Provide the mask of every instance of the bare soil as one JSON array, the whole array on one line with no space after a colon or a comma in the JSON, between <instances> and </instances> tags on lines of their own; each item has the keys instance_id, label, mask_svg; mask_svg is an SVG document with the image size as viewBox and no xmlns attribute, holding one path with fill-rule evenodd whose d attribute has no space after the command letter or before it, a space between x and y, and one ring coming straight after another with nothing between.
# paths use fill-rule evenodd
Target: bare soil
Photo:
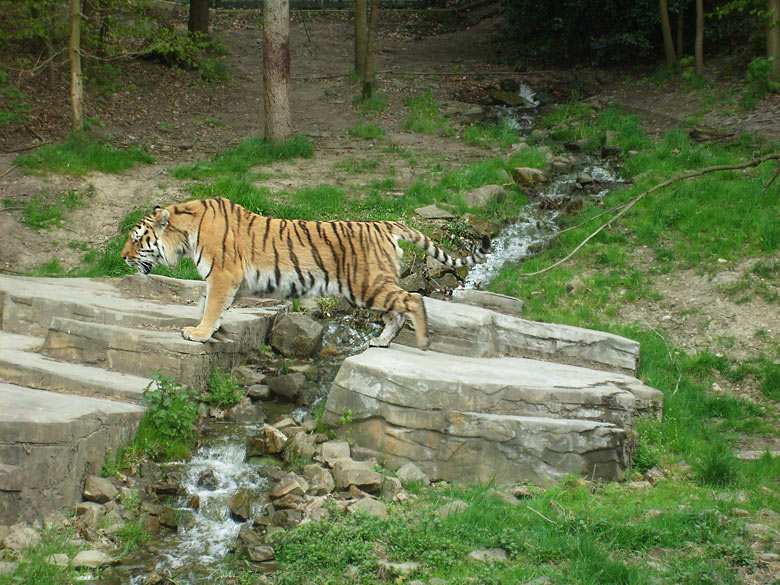
<instances>
[{"instance_id":1,"label":"bare soil","mask_svg":"<svg viewBox=\"0 0 780 585\"><path fill-rule=\"evenodd\" d=\"M724 107L708 107L702 92L689 91L677 81L657 85L626 80L626 70L577 71L551 70L514 71L503 63L500 50L507 28L500 15L490 7L466 14L442 12L434 21L412 12L386 12L376 42L377 90L387 98L388 108L374 121L388 132L381 145L348 136L347 130L363 118L352 103L360 88L347 76L352 68L352 21L346 13L295 12L291 29L292 79L292 117L296 132L308 136L316 149L315 158L271 165L263 183L275 192L332 182L357 191L372 178L369 174L350 174L338 165L352 159L382 159L376 175L385 177L391 166L399 190L409 187L418 176L434 173L437 165L448 168L498 154L466 145L458 138L409 133L402 129L403 98L429 89L443 100L478 101L503 77L514 77L549 95L566 99L574 88L600 103L616 102L641 114L653 134L694 120L702 131L724 136L751 133L780 141L780 95L769 95L748 111L737 104L745 85L737 79L718 81ZM120 176L93 173L86 177L24 175L13 164L15 151L64 136L69 123L68 87L63 83L52 88L27 88L34 105L33 120L19 131L0 138L0 198L20 205L39 193L57 193L70 188L95 192L85 208L71 212L62 227L36 232L21 224L18 211L0 210L0 270L24 273L57 256L67 269L78 264L81 254L68 245L69 241L98 246L117 233L118 221L137 206L182 197L186 185L170 176L167 169L221 152L248 137L263 135L262 34L256 13L220 11L212 17L213 33L230 48L225 63L233 79L217 86L199 82L194 73L177 71L151 61L136 61L124 66L119 90L89 98L86 113L106 124L96 131L118 145L144 144L157 156L157 163L137 168ZM689 351L709 349L740 360L761 355L776 357L780 339L780 304L759 300L739 304L724 291L723 283L740 277L754 260L737 264L725 263L710 270L694 270L652 277L662 301L626 304L619 318L626 322L638 322L669 335L674 343ZM747 386L730 390L758 399L761 393ZM639 266L652 261L640 249L634 255ZM182 12L172 17L181 25L186 15ZM398 146L397 154L386 152L387 144ZM707 71L714 79L720 72Z\"/></svg>"}]
</instances>

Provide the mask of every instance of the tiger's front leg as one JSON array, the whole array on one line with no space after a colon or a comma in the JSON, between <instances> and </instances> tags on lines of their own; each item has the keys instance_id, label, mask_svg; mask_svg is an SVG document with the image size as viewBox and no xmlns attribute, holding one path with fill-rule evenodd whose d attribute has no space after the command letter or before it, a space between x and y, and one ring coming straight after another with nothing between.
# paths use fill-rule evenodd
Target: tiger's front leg
<instances>
[{"instance_id":1,"label":"tiger's front leg","mask_svg":"<svg viewBox=\"0 0 780 585\"><path fill-rule=\"evenodd\" d=\"M232 304L240 285L242 279L228 275L213 275L207 282L206 300L201 321L196 327L184 327L181 334L185 339L198 342L204 342L208 340L220 325L222 313Z\"/></svg>"}]
</instances>

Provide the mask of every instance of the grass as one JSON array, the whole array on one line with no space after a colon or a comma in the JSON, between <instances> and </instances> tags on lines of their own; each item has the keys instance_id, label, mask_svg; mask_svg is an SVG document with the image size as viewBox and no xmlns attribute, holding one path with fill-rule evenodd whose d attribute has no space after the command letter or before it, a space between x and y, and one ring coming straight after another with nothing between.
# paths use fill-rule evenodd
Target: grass
<instances>
[{"instance_id":1,"label":"grass","mask_svg":"<svg viewBox=\"0 0 780 585\"><path fill-rule=\"evenodd\" d=\"M23 205L21 222L34 230L49 229L62 225L65 213L87 205L87 199L92 196L92 191L81 192L72 189L53 195L37 194ZM9 208L14 208L7 202L3 202Z\"/></svg>"},{"instance_id":2,"label":"grass","mask_svg":"<svg viewBox=\"0 0 780 585\"><path fill-rule=\"evenodd\" d=\"M520 131L513 127L505 119L499 122L478 124L463 129L462 138L466 144L488 148L495 146L506 148L519 141L522 135Z\"/></svg>"},{"instance_id":3,"label":"grass","mask_svg":"<svg viewBox=\"0 0 780 585\"><path fill-rule=\"evenodd\" d=\"M438 105L432 92L426 92L416 96L411 96L404 99L404 104L408 110L408 114L404 122L404 128L413 132L428 134L434 134L450 136L454 133L451 121L444 115L440 111Z\"/></svg>"},{"instance_id":4,"label":"grass","mask_svg":"<svg viewBox=\"0 0 780 585\"><path fill-rule=\"evenodd\" d=\"M235 377L219 368L214 368L211 373L209 384L208 392L204 400L206 403L219 408L229 408L236 405L245 395L240 384Z\"/></svg>"},{"instance_id":5,"label":"grass","mask_svg":"<svg viewBox=\"0 0 780 585\"><path fill-rule=\"evenodd\" d=\"M72 135L61 143L45 145L33 153L18 156L14 162L21 167L34 171L82 176L91 171L98 171L106 173L121 173L139 164L151 164L155 159L140 147L118 148L102 142L94 140L85 135Z\"/></svg>"},{"instance_id":6,"label":"grass","mask_svg":"<svg viewBox=\"0 0 780 585\"><path fill-rule=\"evenodd\" d=\"M76 582L80 579L80 572L68 567L59 567L49 562L49 557L54 554L67 554L69 559L76 555L84 547L74 544L75 534L68 530L59 531L52 529L48 529L43 532L41 541L28 547L19 559L19 566L11 573L6 574L0 573L0 585L31 585L40 583L50 585L69 585Z\"/></svg>"},{"instance_id":7,"label":"grass","mask_svg":"<svg viewBox=\"0 0 780 585\"><path fill-rule=\"evenodd\" d=\"M244 140L236 147L218 155L207 161L199 161L191 165L185 165L177 167L172 170L172 175L179 179L193 179L198 180L229 175L243 175L249 172L253 167L296 158L311 158L313 154L313 149L307 138L300 136L296 136L282 143L273 143L260 138L252 138Z\"/></svg>"},{"instance_id":8,"label":"grass","mask_svg":"<svg viewBox=\"0 0 780 585\"><path fill-rule=\"evenodd\" d=\"M372 140L380 139L385 137L386 133L384 129L374 124L366 123L358 124L348 130L349 135L354 137Z\"/></svg>"}]
</instances>

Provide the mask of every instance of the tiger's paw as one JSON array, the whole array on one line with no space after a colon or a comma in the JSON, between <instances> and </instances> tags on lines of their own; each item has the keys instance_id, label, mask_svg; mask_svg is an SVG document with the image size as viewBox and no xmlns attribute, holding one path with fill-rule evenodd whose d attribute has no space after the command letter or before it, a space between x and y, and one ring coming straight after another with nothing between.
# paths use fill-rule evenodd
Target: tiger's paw
<instances>
[{"instance_id":1,"label":"tiger's paw","mask_svg":"<svg viewBox=\"0 0 780 585\"><path fill-rule=\"evenodd\" d=\"M369 340L369 346L372 347L388 347L390 343L389 339L388 341L383 340L379 337L376 337Z\"/></svg>"},{"instance_id":2,"label":"tiger's paw","mask_svg":"<svg viewBox=\"0 0 780 585\"><path fill-rule=\"evenodd\" d=\"M188 340L198 342L204 342L208 340L211 336L211 332L205 332L201 330L196 327L184 327L181 332L183 337Z\"/></svg>"}]
</instances>

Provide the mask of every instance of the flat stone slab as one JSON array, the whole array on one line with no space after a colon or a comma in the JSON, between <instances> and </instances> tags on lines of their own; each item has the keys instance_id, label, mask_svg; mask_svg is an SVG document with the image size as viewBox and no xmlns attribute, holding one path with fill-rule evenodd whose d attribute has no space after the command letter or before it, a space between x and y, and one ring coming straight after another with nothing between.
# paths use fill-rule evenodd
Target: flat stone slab
<instances>
[{"instance_id":1,"label":"flat stone slab","mask_svg":"<svg viewBox=\"0 0 780 585\"><path fill-rule=\"evenodd\" d=\"M76 363L65 363L51 359L39 353L44 343L44 339L8 333L0 330L0 377L8 382L27 387L94 395L110 398L118 398L138 402L142 401L144 389L151 383L152 379L111 371Z\"/></svg>"},{"instance_id":2,"label":"flat stone slab","mask_svg":"<svg viewBox=\"0 0 780 585\"><path fill-rule=\"evenodd\" d=\"M481 357L514 356L557 362L636 375L639 365L639 342L604 332L563 325L531 321L516 316L466 304L424 298L432 350L464 356ZM397 342L416 347L414 333L407 326L397 338Z\"/></svg>"},{"instance_id":3,"label":"flat stone slab","mask_svg":"<svg viewBox=\"0 0 780 585\"><path fill-rule=\"evenodd\" d=\"M477 358L450 355L392 344L389 348L371 348L344 361L332 385L323 419L326 424L336 424L344 408L351 409L353 420L379 416L396 425L414 427L441 416L448 410L474 411L488 413L604 421L631 428L635 416L661 416L662 393L647 386L637 379L626 375L522 358Z\"/></svg>"},{"instance_id":4,"label":"flat stone slab","mask_svg":"<svg viewBox=\"0 0 780 585\"><path fill-rule=\"evenodd\" d=\"M2 304L0 315L0 329L25 335L45 336L53 317L60 317L101 324L135 328L174 330L198 324L202 310L193 301L194 291L202 290L202 282L184 280L177 286L164 277L148 276L127 277L119 281L115 279L53 278L15 277L0 275L0 300ZM222 329L228 336L240 339L246 325L257 319L272 319L277 312L287 310L289 303L268 300L255 307L232 307L223 314ZM129 295L146 291L146 298L137 298ZM155 295L159 293L167 302L160 302Z\"/></svg>"},{"instance_id":5,"label":"flat stone slab","mask_svg":"<svg viewBox=\"0 0 780 585\"><path fill-rule=\"evenodd\" d=\"M0 456L4 469L0 476L0 524L10 524L21 519L32 520L39 517L44 512L72 505L80 501L84 477L88 475L99 475L107 452L129 442L135 434L144 409L138 405L97 398L64 394L0 383Z\"/></svg>"}]
</instances>

